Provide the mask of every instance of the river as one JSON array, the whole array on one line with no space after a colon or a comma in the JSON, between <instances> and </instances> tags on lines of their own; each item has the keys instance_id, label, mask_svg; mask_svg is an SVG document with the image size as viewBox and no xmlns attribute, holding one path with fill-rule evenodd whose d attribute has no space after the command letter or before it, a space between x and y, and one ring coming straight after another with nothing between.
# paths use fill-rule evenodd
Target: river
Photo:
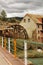
<instances>
[{"instance_id":1,"label":"river","mask_svg":"<svg viewBox=\"0 0 43 65\"><path fill-rule=\"evenodd\" d=\"M28 58L28 61L30 61L35 65L43 65L43 58Z\"/></svg>"}]
</instances>

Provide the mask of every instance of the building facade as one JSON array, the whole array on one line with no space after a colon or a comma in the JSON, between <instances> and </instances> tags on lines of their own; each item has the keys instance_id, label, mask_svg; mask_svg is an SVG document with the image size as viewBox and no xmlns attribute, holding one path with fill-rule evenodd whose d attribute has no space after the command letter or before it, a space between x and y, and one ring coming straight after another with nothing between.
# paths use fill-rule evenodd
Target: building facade
<instances>
[{"instance_id":1,"label":"building facade","mask_svg":"<svg viewBox=\"0 0 43 65\"><path fill-rule=\"evenodd\" d=\"M28 34L29 38L32 38L33 41L42 42L43 44L43 16L30 14L26 14L22 20L20 24L21 25L25 28Z\"/></svg>"},{"instance_id":2,"label":"building facade","mask_svg":"<svg viewBox=\"0 0 43 65\"><path fill-rule=\"evenodd\" d=\"M39 22L37 23L38 31L38 42L42 42L43 44L43 18L38 18L39 21L40 19L40 24Z\"/></svg>"},{"instance_id":3,"label":"building facade","mask_svg":"<svg viewBox=\"0 0 43 65\"><path fill-rule=\"evenodd\" d=\"M26 14L23 18L20 24L22 26L26 29L29 39L34 40L32 41L37 41L37 26L32 17L33 16L31 16L28 14Z\"/></svg>"}]
</instances>

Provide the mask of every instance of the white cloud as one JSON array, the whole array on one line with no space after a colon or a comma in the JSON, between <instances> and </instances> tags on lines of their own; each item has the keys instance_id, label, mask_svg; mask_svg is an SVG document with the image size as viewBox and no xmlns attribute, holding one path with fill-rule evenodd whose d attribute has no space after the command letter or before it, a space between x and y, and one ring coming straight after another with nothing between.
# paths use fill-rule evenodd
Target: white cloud
<instances>
[{"instance_id":1,"label":"white cloud","mask_svg":"<svg viewBox=\"0 0 43 65\"><path fill-rule=\"evenodd\" d=\"M29 13L38 14L42 14L43 16L43 0L0 0L0 11L3 9L5 9L7 13L8 18L10 16L23 16L24 14L28 12Z\"/></svg>"}]
</instances>

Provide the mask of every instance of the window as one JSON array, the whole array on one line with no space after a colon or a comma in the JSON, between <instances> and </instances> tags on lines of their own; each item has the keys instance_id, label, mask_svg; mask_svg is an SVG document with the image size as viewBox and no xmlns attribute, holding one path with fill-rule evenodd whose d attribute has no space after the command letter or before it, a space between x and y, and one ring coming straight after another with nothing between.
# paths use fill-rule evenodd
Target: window
<instances>
[{"instance_id":1,"label":"window","mask_svg":"<svg viewBox=\"0 0 43 65\"><path fill-rule=\"evenodd\" d=\"M43 28L43 23L42 25L42 30Z\"/></svg>"},{"instance_id":2,"label":"window","mask_svg":"<svg viewBox=\"0 0 43 65\"><path fill-rule=\"evenodd\" d=\"M39 33L40 33L39 29L38 32Z\"/></svg>"},{"instance_id":3,"label":"window","mask_svg":"<svg viewBox=\"0 0 43 65\"><path fill-rule=\"evenodd\" d=\"M28 22L30 22L30 19L28 19Z\"/></svg>"},{"instance_id":4,"label":"window","mask_svg":"<svg viewBox=\"0 0 43 65\"><path fill-rule=\"evenodd\" d=\"M40 40L40 37L37 38Z\"/></svg>"},{"instance_id":5,"label":"window","mask_svg":"<svg viewBox=\"0 0 43 65\"><path fill-rule=\"evenodd\" d=\"M42 19L42 24L43 22L43 17Z\"/></svg>"},{"instance_id":6,"label":"window","mask_svg":"<svg viewBox=\"0 0 43 65\"><path fill-rule=\"evenodd\" d=\"M39 29L39 24L38 27Z\"/></svg>"},{"instance_id":7,"label":"window","mask_svg":"<svg viewBox=\"0 0 43 65\"><path fill-rule=\"evenodd\" d=\"M43 37L41 39L43 44Z\"/></svg>"},{"instance_id":8,"label":"window","mask_svg":"<svg viewBox=\"0 0 43 65\"><path fill-rule=\"evenodd\" d=\"M24 19L24 22L26 22L26 19Z\"/></svg>"}]
</instances>

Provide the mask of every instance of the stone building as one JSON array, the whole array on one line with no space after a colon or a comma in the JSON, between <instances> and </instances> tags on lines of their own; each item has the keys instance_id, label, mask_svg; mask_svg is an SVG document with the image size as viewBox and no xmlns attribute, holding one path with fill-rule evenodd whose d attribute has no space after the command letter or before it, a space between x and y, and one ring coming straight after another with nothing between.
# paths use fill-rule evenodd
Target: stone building
<instances>
[{"instance_id":1,"label":"stone building","mask_svg":"<svg viewBox=\"0 0 43 65\"><path fill-rule=\"evenodd\" d=\"M22 26L26 29L28 36L31 40L36 41L37 41L37 26L35 22L34 21L34 20L31 15L27 14L26 14L22 20L20 24ZM36 21L36 18L35 19Z\"/></svg>"},{"instance_id":2,"label":"stone building","mask_svg":"<svg viewBox=\"0 0 43 65\"><path fill-rule=\"evenodd\" d=\"M30 14L26 14L23 18L20 24L22 26L25 28L28 34L29 38L30 38L34 41L43 42L43 16Z\"/></svg>"}]
</instances>

